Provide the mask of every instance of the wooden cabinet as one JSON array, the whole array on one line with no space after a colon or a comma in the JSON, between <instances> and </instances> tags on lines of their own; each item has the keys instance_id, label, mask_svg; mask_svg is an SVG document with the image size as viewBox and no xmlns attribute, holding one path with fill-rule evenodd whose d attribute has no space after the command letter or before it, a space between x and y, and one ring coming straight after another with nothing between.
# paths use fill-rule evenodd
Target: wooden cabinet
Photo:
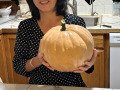
<instances>
[{"instance_id":1,"label":"wooden cabinet","mask_svg":"<svg viewBox=\"0 0 120 90\"><path fill-rule=\"evenodd\" d=\"M8 82L8 77L7 68L6 61L5 52L3 40L3 36L1 34L0 36L0 77L2 78L3 82Z\"/></svg>"},{"instance_id":2,"label":"wooden cabinet","mask_svg":"<svg viewBox=\"0 0 120 90\"><path fill-rule=\"evenodd\" d=\"M95 47L98 51L98 53L95 64L94 63L94 67L95 65L93 73L89 74L85 73L82 74L83 79L88 87L100 87L104 88L105 87L109 87L108 82L109 79L108 74L109 70L108 69L108 62L107 64L108 60L107 57L110 56L106 54L110 53L106 50L109 49L109 43L106 39L110 38L109 37L108 35L95 35L97 34L93 35L95 44Z\"/></svg>"},{"instance_id":3,"label":"wooden cabinet","mask_svg":"<svg viewBox=\"0 0 120 90\"><path fill-rule=\"evenodd\" d=\"M7 63L7 67L8 75L9 83L27 83L27 78L17 74L14 72L12 60L13 60L14 52L14 48L16 36L15 34L11 35L4 35L4 37L5 43L4 41L5 45L5 49L7 50L6 55Z\"/></svg>"},{"instance_id":4,"label":"wooden cabinet","mask_svg":"<svg viewBox=\"0 0 120 90\"><path fill-rule=\"evenodd\" d=\"M0 63L0 70L2 69L1 73L0 71L1 74L1 78L2 78L4 83L15 83L20 84L18 83L24 84L22 83L27 83L27 78L17 74L14 72L13 66L12 62L14 54L14 47L16 36L15 34L6 34L4 35L3 35L2 42L0 38L0 48L1 49L0 56L0 60L1 58ZM2 47L2 44L4 44L4 47ZM4 56L5 59L3 59ZM7 79L6 77L7 75ZM2 50L3 49L5 50Z\"/></svg>"},{"instance_id":5,"label":"wooden cabinet","mask_svg":"<svg viewBox=\"0 0 120 90\"><path fill-rule=\"evenodd\" d=\"M88 87L109 87L109 60L108 56L109 58L108 52L109 54L109 35L107 34L99 34L95 33L93 34L95 43L95 48L99 51L96 62L95 63L94 72L90 74L84 73L82 75L83 79ZM1 48L0 57L0 69L1 69L0 73L2 76L3 81L7 83L27 83L27 78L22 76L15 73L13 69L13 65L12 63L14 52L14 47L16 35L15 33L13 34L7 34L1 35L3 36L2 39L4 40L1 40L1 36L0 37L0 50Z\"/></svg>"},{"instance_id":6,"label":"wooden cabinet","mask_svg":"<svg viewBox=\"0 0 120 90\"><path fill-rule=\"evenodd\" d=\"M104 60L104 50L99 50L98 55L96 61L94 65L94 69L93 73L89 74L85 73L82 74L83 79L88 87L105 87L104 79L105 81L104 74L104 62L103 64Z\"/></svg>"}]
</instances>

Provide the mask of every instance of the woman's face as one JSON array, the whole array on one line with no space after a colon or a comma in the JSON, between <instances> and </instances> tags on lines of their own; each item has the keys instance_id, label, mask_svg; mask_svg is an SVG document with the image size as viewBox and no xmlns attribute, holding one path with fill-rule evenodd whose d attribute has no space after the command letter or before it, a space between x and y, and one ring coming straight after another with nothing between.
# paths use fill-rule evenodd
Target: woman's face
<instances>
[{"instance_id":1,"label":"woman's face","mask_svg":"<svg viewBox=\"0 0 120 90\"><path fill-rule=\"evenodd\" d=\"M42 12L46 12L55 11L55 7L57 0L33 0L34 3L38 9Z\"/></svg>"}]
</instances>

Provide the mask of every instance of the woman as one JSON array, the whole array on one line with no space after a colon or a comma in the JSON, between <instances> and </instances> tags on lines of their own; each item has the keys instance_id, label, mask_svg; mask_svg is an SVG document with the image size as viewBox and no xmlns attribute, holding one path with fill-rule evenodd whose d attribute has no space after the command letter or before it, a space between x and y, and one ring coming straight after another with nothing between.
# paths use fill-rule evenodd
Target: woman
<instances>
[{"instance_id":1,"label":"woman","mask_svg":"<svg viewBox=\"0 0 120 90\"><path fill-rule=\"evenodd\" d=\"M49 66L49 64L44 61L43 56L39 51L38 53L39 48L39 44L41 39L48 30L53 27L61 24L61 19L63 19L64 18L66 23L70 24L76 24L85 27L85 23L83 19L77 16L71 15L67 13L67 0L27 0L28 3L32 14L32 18L22 21L19 26L18 29L15 47L15 54L13 62L15 71L19 74L23 75L30 78L29 83L30 84L37 84L50 85L69 86L77 86L84 87L86 86L81 77L80 73L86 71L87 73L91 73L94 69L93 63L94 63L96 55L96 50L94 50L93 56L90 62L86 62L85 65L86 66L80 67L76 70L72 72L60 72L56 70L53 70L53 68Z\"/></svg>"}]
</instances>

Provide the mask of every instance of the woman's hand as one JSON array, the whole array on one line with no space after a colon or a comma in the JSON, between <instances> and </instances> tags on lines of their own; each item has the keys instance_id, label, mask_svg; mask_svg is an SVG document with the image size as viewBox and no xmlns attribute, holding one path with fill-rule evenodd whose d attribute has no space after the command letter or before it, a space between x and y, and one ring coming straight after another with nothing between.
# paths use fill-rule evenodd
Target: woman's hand
<instances>
[{"instance_id":1,"label":"woman's hand","mask_svg":"<svg viewBox=\"0 0 120 90\"><path fill-rule=\"evenodd\" d=\"M77 67L79 68L73 71L73 72L77 73L81 73L86 71L93 65L96 60L97 54L97 50L95 49L94 48L92 58L91 59L86 61L86 62L83 63L85 64L79 67Z\"/></svg>"},{"instance_id":2,"label":"woman's hand","mask_svg":"<svg viewBox=\"0 0 120 90\"><path fill-rule=\"evenodd\" d=\"M44 60L43 59L42 64L48 68L49 69L53 71L55 70L48 64L50 63L48 63Z\"/></svg>"},{"instance_id":3,"label":"woman's hand","mask_svg":"<svg viewBox=\"0 0 120 90\"><path fill-rule=\"evenodd\" d=\"M44 59L44 54L40 53L38 53L38 57L40 61L41 59L41 64L42 64L48 68L49 69L53 71L55 70L48 64L50 63L47 63Z\"/></svg>"},{"instance_id":4,"label":"woman's hand","mask_svg":"<svg viewBox=\"0 0 120 90\"><path fill-rule=\"evenodd\" d=\"M43 54L39 53L38 54L37 56L32 58L26 62L25 69L26 67L26 71L30 71L38 67L42 64L43 58Z\"/></svg>"}]
</instances>

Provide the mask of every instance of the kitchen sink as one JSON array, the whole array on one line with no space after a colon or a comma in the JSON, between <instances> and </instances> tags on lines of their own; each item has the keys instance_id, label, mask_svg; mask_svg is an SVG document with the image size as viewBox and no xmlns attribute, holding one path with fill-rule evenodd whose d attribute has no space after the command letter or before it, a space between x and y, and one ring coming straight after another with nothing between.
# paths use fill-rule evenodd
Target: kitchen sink
<instances>
[{"instance_id":1,"label":"kitchen sink","mask_svg":"<svg viewBox=\"0 0 120 90\"><path fill-rule=\"evenodd\" d=\"M86 24L86 26L97 26L99 22L99 16L98 15L94 16L88 15L78 15L83 18Z\"/></svg>"}]
</instances>

